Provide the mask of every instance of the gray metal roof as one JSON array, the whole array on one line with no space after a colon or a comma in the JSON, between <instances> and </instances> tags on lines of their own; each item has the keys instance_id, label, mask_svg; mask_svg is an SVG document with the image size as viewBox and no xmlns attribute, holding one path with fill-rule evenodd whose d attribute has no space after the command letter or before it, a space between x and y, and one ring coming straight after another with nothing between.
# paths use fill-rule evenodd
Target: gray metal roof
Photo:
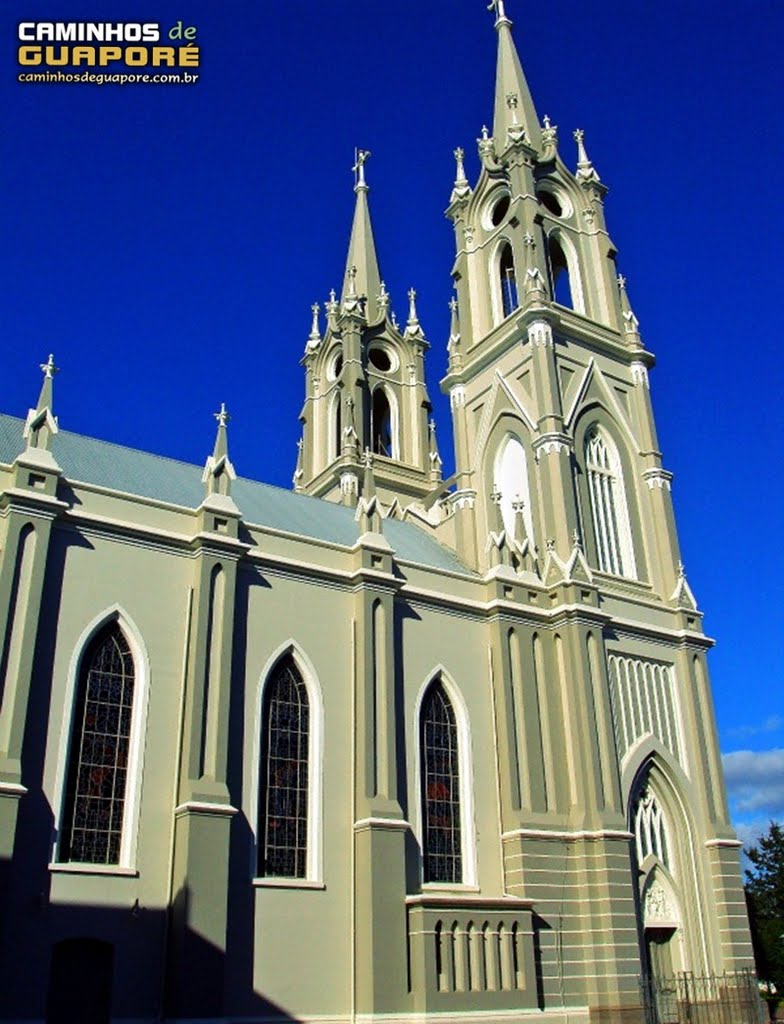
<instances>
[{"instance_id":1,"label":"gray metal roof","mask_svg":"<svg viewBox=\"0 0 784 1024\"><path fill-rule=\"evenodd\" d=\"M67 479L189 508L199 507L205 495L202 467L61 430L51 440L51 451ZM232 496L247 523L351 547L359 536L353 510L337 504L239 477L232 485ZM412 523L385 519L382 530L399 558L431 567L465 573L470 572L453 553L428 536ZM0 463L11 464L24 448L23 420L0 413Z\"/></svg>"}]
</instances>

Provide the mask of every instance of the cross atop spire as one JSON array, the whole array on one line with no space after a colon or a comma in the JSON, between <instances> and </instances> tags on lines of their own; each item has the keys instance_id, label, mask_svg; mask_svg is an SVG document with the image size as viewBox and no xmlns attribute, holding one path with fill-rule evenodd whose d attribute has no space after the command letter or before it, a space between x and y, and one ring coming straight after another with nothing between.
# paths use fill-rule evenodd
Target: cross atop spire
<instances>
[{"instance_id":1,"label":"cross atop spire","mask_svg":"<svg viewBox=\"0 0 784 1024\"><path fill-rule=\"evenodd\" d=\"M53 401L52 388L52 381L55 374L59 372L59 368L55 365L54 356L50 354L46 363L40 364L40 368L43 373L44 377L36 409L39 412L47 408L52 408Z\"/></svg>"},{"instance_id":2,"label":"cross atop spire","mask_svg":"<svg viewBox=\"0 0 784 1024\"><path fill-rule=\"evenodd\" d=\"M497 153L501 153L509 143L507 136L509 128L513 129L515 142L523 138L537 150L541 149L541 127L522 68L511 31L512 23L505 13L504 0L492 0L488 9L496 11L495 28L498 34L498 45L493 132Z\"/></svg>"},{"instance_id":3,"label":"cross atop spire","mask_svg":"<svg viewBox=\"0 0 784 1024\"><path fill-rule=\"evenodd\" d=\"M355 175L355 187L356 201L342 294L343 301L351 295L366 298L365 310L368 321L373 322L378 319L378 301L381 279L370 218L368 202L368 188L364 175L364 164L370 155L369 151L358 149L352 170ZM352 267L354 272L352 281Z\"/></svg>"},{"instance_id":4,"label":"cross atop spire","mask_svg":"<svg viewBox=\"0 0 784 1024\"><path fill-rule=\"evenodd\" d=\"M355 191L362 189L369 189L365 180L364 165L368 158L372 155L370 151L359 149L355 149L355 162L352 168L355 175Z\"/></svg>"},{"instance_id":5,"label":"cross atop spire","mask_svg":"<svg viewBox=\"0 0 784 1024\"><path fill-rule=\"evenodd\" d=\"M222 402L219 411L213 414L218 423L218 427L213 455L213 460L217 463L221 458L226 457L228 452L227 445L227 434L226 427L231 417L227 411L225 403Z\"/></svg>"}]
</instances>

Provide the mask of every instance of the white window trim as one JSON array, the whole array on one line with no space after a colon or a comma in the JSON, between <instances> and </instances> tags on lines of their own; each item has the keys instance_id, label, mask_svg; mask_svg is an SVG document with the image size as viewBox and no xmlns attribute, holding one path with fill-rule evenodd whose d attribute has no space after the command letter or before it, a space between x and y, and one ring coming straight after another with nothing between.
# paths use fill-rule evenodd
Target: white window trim
<instances>
[{"instance_id":1,"label":"white window trim","mask_svg":"<svg viewBox=\"0 0 784 1024\"><path fill-rule=\"evenodd\" d=\"M466 705L461 692L444 666L439 664L428 675L417 696L414 709L415 765L414 777L415 799L414 831L422 851L420 881L423 889L468 891L478 891L476 852L476 836L471 729ZM425 852L422 789L423 769L422 765L421 714L423 700L428 689L436 679L440 680L448 696L455 715L458 738L458 761L460 794L462 879L457 883L424 882L424 856Z\"/></svg>"},{"instance_id":2,"label":"white window trim","mask_svg":"<svg viewBox=\"0 0 784 1024\"><path fill-rule=\"evenodd\" d=\"M310 660L297 642L290 638L275 650L266 661L261 673L253 720L254 725L250 765L245 777L251 780L246 789L247 799L243 809L253 836L250 874L254 885L287 888L314 888L323 882L323 757L324 711L322 694L317 674ZM307 691L309 707L308 780L308 827L305 878L288 878L284 876L258 876L259 830L259 807L261 766L261 732L265 691L275 665L286 655L291 656L300 672Z\"/></svg>"},{"instance_id":3,"label":"white window trim","mask_svg":"<svg viewBox=\"0 0 784 1024\"><path fill-rule=\"evenodd\" d=\"M609 574L631 579L638 579L627 497L622 463L616 443L600 423L593 423L586 432L584 443L584 451L586 479L597 553L597 565L600 570ZM611 565L602 565L600 534L608 528L600 511L607 512L603 505L601 510L597 507L591 481L591 477L594 472L589 464L589 454L588 450L592 440L591 433L596 432L602 440L606 450L609 464L610 488L614 502L615 521L617 525L617 539L619 564L617 573Z\"/></svg>"},{"instance_id":4,"label":"white window trim","mask_svg":"<svg viewBox=\"0 0 784 1024\"><path fill-rule=\"evenodd\" d=\"M75 700L83 656L87 647L100 629L112 622L116 622L127 640L134 664L134 691L122 832L118 865L107 865L110 874L112 868L135 870L137 851L150 676L149 659L140 631L126 611L119 605L115 605L97 615L83 631L75 645L69 662L58 746L53 805L55 809L53 863L59 867L82 862L60 860L60 844L62 833L65 793L74 717Z\"/></svg>"}]
</instances>

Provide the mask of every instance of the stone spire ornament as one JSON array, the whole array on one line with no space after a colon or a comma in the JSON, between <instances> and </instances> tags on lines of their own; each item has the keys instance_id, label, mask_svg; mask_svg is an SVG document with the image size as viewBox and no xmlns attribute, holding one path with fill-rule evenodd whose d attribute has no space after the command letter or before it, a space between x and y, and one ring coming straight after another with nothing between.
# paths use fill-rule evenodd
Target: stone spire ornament
<instances>
[{"instance_id":1,"label":"stone spire ornament","mask_svg":"<svg viewBox=\"0 0 784 1024\"><path fill-rule=\"evenodd\" d=\"M236 473L228 455L227 425L230 419L225 403L221 403L219 411L213 415L218 424L213 452L207 459L201 480L206 484L207 496L216 495L228 498L232 481L236 478Z\"/></svg>"},{"instance_id":2,"label":"stone spire ornament","mask_svg":"<svg viewBox=\"0 0 784 1024\"><path fill-rule=\"evenodd\" d=\"M361 492L356 505L355 519L359 524L363 534L368 533L382 533L381 508L376 491L375 477L373 470L373 454L370 449L366 448L361 459L364 468Z\"/></svg>"},{"instance_id":3,"label":"stone spire ornament","mask_svg":"<svg viewBox=\"0 0 784 1024\"><path fill-rule=\"evenodd\" d=\"M318 303L315 303L311 306L312 318L311 330L307 340L306 350L313 350L321 343L321 337L319 327L319 315L320 307Z\"/></svg>"},{"instance_id":4,"label":"stone spire ornament","mask_svg":"<svg viewBox=\"0 0 784 1024\"><path fill-rule=\"evenodd\" d=\"M450 371L459 371L462 367L462 354L460 344L461 338L458 311L458 304L454 295L448 304L451 314L450 334L447 344L447 350L449 357Z\"/></svg>"},{"instance_id":5,"label":"stone spire ornament","mask_svg":"<svg viewBox=\"0 0 784 1024\"><path fill-rule=\"evenodd\" d=\"M439 483L442 479L442 471L443 463L438 451L436 439L436 426L435 421L431 419L428 425L429 458L430 468L430 478L432 483Z\"/></svg>"},{"instance_id":6,"label":"stone spire ornament","mask_svg":"<svg viewBox=\"0 0 784 1024\"><path fill-rule=\"evenodd\" d=\"M623 329L628 342L638 345L642 344L639 331L639 322L631 307L626 289L626 278L619 274L617 280L619 291L621 311L623 322Z\"/></svg>"},{"instance_id":7,"label":"stone spire ornament","mask_svg":"<svg viewBox=\"0 0 784 1024\"><path fill-rule=\"evenodd\" d=\"M481 136L477 140L478 150L480 158L485 165L495 163L495 147L493 139L489 135L489 131L486 125L482 125Z\"/></svg>"},{"instance_id":8,"label":"stone spire ornament","mask_svg":"<svg viewBox=\"0 0 784 1024\"><path fill-rule=\"evenodd\" d=\"M55 374L59 372L59 368L55 365L54 356L50 354L46 363L40 364L40 368L43 374L43 379L36 407L29 410L23 431L23 436L26 440L28 449L49 450L51 437L58 432L57 420L53 413L53 379Z\"/></svg>"},{"instance_id":9,"label":"stone spire ornament","mask_svg":"<svg viewBox=\"0 0 784 1024\"><path fill-rule=\"evenodd\" d=\"M471 189L465 173L464 160L465 154L462 147L457 147L453 153L456 163L456 174L453 188L450 199L450 204L452 204L466 201L471 193Z\"/></svg>"},{"instance_id":10,"label":"stone spire ornament","mask_svg":"<svg viewBox=\"0 0 784 1024\"><path fill-rule=\"evenodd\" d=\"M379 316L386 317L389 309L390 298L383 279L380 283L380 289L377 300Z\"/></svg>"},{"instance_id":11,"label":"stone spire ornament","mask_svg":"<svg viewBox=\"0 0 784 1024\"><path fill-rule=\"evenodd\" d=\"M295 469L292 480L294 490L298 493L302 491L302 482L304 474L303 463L303 455L304 443L301 437L297 442L297 459Z\"/></svg>"},{"instance_id":12,"label":"stone spire ornament","mask_svg":"<svg viewBox=\"0 0 784 1024\"><path fill-rule=\"evenodd\" d=\"M365 178L364 166L368 158L372 155L370 151L355 149L355 162L352 168L355 175L355 192L361 189L368 190L368 187Z\"/></svg>"},{"instance_id":13,"label":"stone spire ornament","mask_svg":"<svg viewBox=\"0 0 784 1024\"><path fill-rule=\"evenodd\" d=\"M581 183L590 184L595 184L600 182L600 178L592 163L588 157L584 142L585 134L581 128L574 131L573 136L577 144L578 152L578 156L576 177Z\"/></svg>"},{"instance_id":14,"label":"stone spire ornament","mask_svg":"<svg viewBox=\"0 0 784 1024\"><path fill-rule=\"evenodd\" d=\"M517 93L509 93L506 98L507 107L510 112L511 122L507 129L507 136L512 143L517 143L526 140L526 134L524 126L519 123L517 113L519 98Z\"/></svg>"},{"instance_id":15,"label":"stone spire ornament","mask_svg":"<svg viewBox=\"0 0 784 1024\"><path fill-rule=\"evenodd\" d=\"M677 608L684 611L697 611L698 607L695 596L688 583L683 563L679 560L677 568L677 579L675 588L670 598L670 602Z\"/></svg>"},{"instance_id":16,"label":"stone spire ornament","mask_svg":"<svg viewBox=\"0 0 784 1024\"><path fill-rule=\"evenodd\" d=\"M524 236L525 266L526 264L524 287L524 304L543 302L546 298L546 290L544 281L541 273L535 262L535 240L529 232Z\"/></svg>"},{"instance_id":17,"label":"stone spire ornament","mask_svg":"<svg viewBox=\"0 0 784 1024\"><path fill-rule=\"evenodd\" d=\"M424 334L418 319L416 304L416 291L412 286L407 293L409 301L409 314L405 331L404 333L406 338L418 340L424 340Z\"/></svg>"},{"instance_id":18,"label":"stone spire ornament","mask_svg":"<svg viewBox=\"0 0 784 1024\"><path fill-rule=\"evenodd\" d=\"M370 323L378 320L378 297L380 293L381 278L370 217L368 198L369 189L365 175L365 164L371 154L366 150L357 149L355 153L355 161L352 168L355 178L354 190L356 198L354 216L346 263L341 301L343 313L364 314Z\"/></svg>"},{"instance_id":19,"label":"stone spire ornament","mask_svg":"<svg viewBox=\"0 0 784 1024\"><path fill-rule=\"evenodd\" d=\"M514 144L524 140L537 152L542 148L540 123L512 36L512 23L506 14L504 0L493 0L488 9L495 11L496 16L494 25L498 39L493 128L493 135L498 151L506 147L508 137Z\"/></svg>"}]
</instances>

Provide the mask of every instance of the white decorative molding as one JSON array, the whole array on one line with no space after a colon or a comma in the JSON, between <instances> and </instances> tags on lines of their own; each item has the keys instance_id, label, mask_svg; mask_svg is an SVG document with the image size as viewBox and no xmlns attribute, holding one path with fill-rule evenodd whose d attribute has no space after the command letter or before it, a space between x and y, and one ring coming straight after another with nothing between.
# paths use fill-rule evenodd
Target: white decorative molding
<instances>
[{"instance_id":1,"label":"white decorative molding","mask_svg":"<svg viewBox=\"0 0 784 1024\"><path fill-rule=\"evenodd\" d=\"M367 817L354 822L354 831L359 832L374 829L383 829L395 831L405 831L412 828L410 824L406 819L397 819L381 817Z\"/></svg>"},{"instance_id":2,"label":"white decorative molding","mask_svg":"<svg viewBox=\"0 0 784 1024\"><path fill-rule=\"evenodd\" d=\"M736 839L720 839L716 839L706 840L704 846L709 849L716 848L721 848L738 849L742 848L744 844L740 841Z\"/></svg>"},{"instance_id":3,"label":"white decorative molding","mask_svg":"<svg viewBox=\"0 0 784 1024\"><path fill-rule=\"evenodd\" d=\"M345 495L358 495L358 477L355 473L349 472L343 472L340 477L340 486L341 492Z\"/></svg>"},{"instance_id":4,"label":"white decorative molding","mask_svg":"<svg viewBox=\"0 0 784 1024\"><path fill-rule=\"evenodd\" d=\"M608 656L611 703L618 751L623 763L638 744L647 737L654 737L669 751L684 770L688 773L687 757L682 737L680 708L673 665L642 658L613 653Z\"/></svg>"},{"instance_id":5,"label":"white decorative molding","mask_svg":"<svg viewBox=\"0 0 784 1024\"><path fill-rule=\"evenodd\" d=\"M558 432L550 432L542 435L533 441L532 445L537 461L539 461L541 455L548 455L554 453L558 454L571 452L573 445L573 441L568 435Z\"/></svg>"},{"instance_id":6,"label":"white decorative molding","mask_svg":"<svg viewBox=\"0 0 784 1024\"><path fill-rule=\"evenodd\" d=\"M449 503L452 512L465 508L474 509L476 500L476 491L472 489L460 489L449 496Z\"/></svg>"},{"instance_id":7,"label":"white decorative molding","mask_svg":"<svg viewBox=\"0 0 784 1024\"><path fill-rule=\"evenodd\" d=\"M635 361L631 363L630 369L633 382L637 385L644 385L645 387L649 387L649 377L647 367L641 361Z\"/></svg>"},{"instance_id":8,"label":"white decorative molding","mask_svg":"<svg viewBox=\"0 0 784 1024\"><path fill-rule=\"evenodd\" d=\"M10 796L18 798L26 794L28 790L23 784L0 781L0 796Z\"/></svg>"},{"instance_id":9,"label":"white decorative molding","mask_svg":"<svg viewBox=\"0 0 784 1024\"><path fill-rule=\"evenodd\" d=\"M449 395L450 397L450 406L452 409L465 406L465 386L461 384L462 385L456 385L450 389Z\"/></svg>"},{"instance_id":10,"label":"white decorative molding","mask_svg":"<svg viewBox=\"0 0 784 1024\"><path fill-rule=\"evenodd\" d=\"M536 321L528 326L528 340L535 346L539 347L554 346L554 341L552 331L550 324L545 321Z\"/></svg>"},{"instance_id":11,"label":"white decorative molding","mask_svg":"<svg viewBox=\"0 0 784 1024\"><path fill-rule=\"evenodd\" d=\"M645 470L642 475L649 490L656 488L660 490L665 489L670 492L673 475L671 472L659 468Z\"/></svg>"},{"instance_id":12,"label":"white decorative molding","mask_svg":"<svg viewBox=\"0 0 784 1024\"><path fill-rule=\"evenodd\" d=\"M567 831L560 831L526 828L521 828L502 833L502 841L516 838L529 839L555 839L563 841L594 840L610 839L615 840L631 841L634 837L631 832L624 830L616 830L608 829L591 831L587 830Z\"/></svg>"},{"instance_id":13,"label":"white decorative molding","mask_svg":"<svg viewBox=\"0 0 784 1024\"><path fill-rule=\"evenodd\" d=\"M193 801L186 801L180 804L175 807L175 816L180 816L187 813L214 816L219 816L232 817L238 813L238 809L229 804L195 800Z\"/></svg>"}]
</instances>

